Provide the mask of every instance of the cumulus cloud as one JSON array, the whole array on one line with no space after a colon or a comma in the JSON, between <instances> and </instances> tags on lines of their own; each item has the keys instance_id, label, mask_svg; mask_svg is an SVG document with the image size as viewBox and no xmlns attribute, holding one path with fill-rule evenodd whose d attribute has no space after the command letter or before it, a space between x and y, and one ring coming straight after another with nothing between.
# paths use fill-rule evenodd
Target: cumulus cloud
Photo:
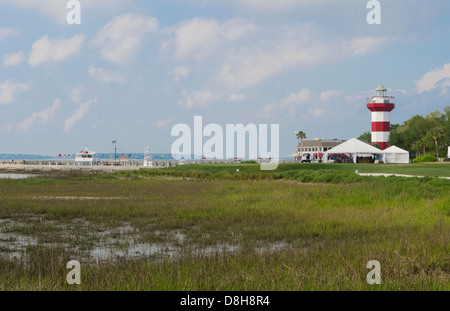
<instances>
[{"instance_id":1,"label":"cumulus cloud","mask_svg":"<svg viewBox=\"0 0 450 311\"><path fill-rule=\"evenodd\" d=\"M330 98L335 97L342 95L342 91L332 90L326 90L328 91L323 91L320 96L320 100L323 102L327 102Z\"/></svg>"},{"instance_id":2,"label":"cumulus cloud","mask_svg":"<svg viewBox=\"0 0 450 311\"><path fill-rule=\"evenodd\" d=\"M190 73L190 68L187 66L179 66L175 68L171 73L174 77L174 81L177 81L181 79L179 78L185 78L189 77Z\"/></svg>"},{"instance_id":3,"label":"cumulus cloud","mask_svg":"<svg viewBox=\"0 0 450 311\"><path fill-rule=\"evenodd\" d=\"M69 91L68 90L68 95L71 101L77 103L81 102L81 99L86 92L86 88L80 85L78 85L74 87Z\"/></svg>"},{"instance_id":4,"label":"cumulus cloud","mask_svg":"<svg viewBox=\"0 0 450 311\"><path fill-rule=\"evenodd\" d=\"M305 8L315 6L328 6L336 1L331 0L266 0L202 0L189 0L192 2L202 5L223 5L228 7L231 5L237 8L241 8L253 11L261 11L265 13L270 12L277 12L277 13L281 10L285 11L300 8L304 9Z\"/></svg>"},{"instance_id":5,"label":"cumulus cloud","mask_svg":"<svg viewBox=\"0 0 450 311\"><path fill-rule=\"evenodd\" d=\"M0 5L7 5L13 7L17 7L23 9L36 11L50 17L54 21L60 24L66 24L66 17L68 12L69 12L66 6L68 1L58 0L0 0ZM80 1L82 6L82 19L84 13L90 10L94 10L96 9L101 10L110 9L113 7L118 7L122 6L130 0L90 0L88 1Z\"/></svg>"},{"instance_id":6,"label":"cumulus cloud","mask_svg":"<svg viewBox=\"0 0 450 311\"><path fill-rule=\"evenodd\" d=\"M307 88L297 93L292 93L287 97L283 99L279 102L279 107L281 108L295 105L302 104L307 102L311 99L312 93L309 88Z\"/></svg>"},{"instance_id":7,"label":"cumulus cloud","mask_svg":"<svg viewBox=\"0 0 450 311\"><path fill-rule=\"evenodd\" d=\"M446 83L445 83L444 79L450 79L450 64L445 64L442 69L438 68L435 69L425 74L420 80L416 81L417 90L418 94L420 94L424 92L429 91L433 89L437 86L440 81L443 81L444 85L440 85L444 87Z\"/></svg>"},{"instance_id":8,"label":"cumulus cloud","mask_svg":"<svg viewBox=\"0 0 450 311\"><path fill-rule=\"evenodd\" d=\"M209 53L217 47L223 41L227 42L237 40L256 27L252 24L242 19L232 19L221 24L219 21L213 18L199 18L197 17L191 20L184 21L175 26L170 28L169 32L173 34L173 38L170 42L166 42L163 46L167 46L171 42L175 47L177 57L185 57L190 55L194 55L198 59Z\"/></svg>"},{"instance_id":9,"label":"cumulus cloud","mask_svg":"<svg viewBox=\"0 0 450 311\"><path fill-rule=\"evenodd\" d=\"M21 32L19 30L12 28L0 28L0 41L1 41L6 38L12 36L17 35Z\"/></svg>"},{"instance_id":10,"label":"cumulus cloud","mask_svg":"<svg viewBox=\"0 0 450 311\"><path fill-rule=\"evenodd\" d=\"M154 32L159 29L159 23L157 19L152 17L147 17L135 14L129 13L127 14L118 16L114 18L109 22L99 31L94 39L94 45L101 48L101 54L104 59L117 63L123 63L131 58L139 47L145 35L149 33Z\"/></svg>"},{"instance_id":11,"label":"cumulus cloud","mask_svg":"<svg viewBox=\"0 0 450 311\"><path fill-rule=\"evenodd\" d=\"M27 131L37 123L44 124L46 124L50 119L54 117L56 113L60 108L60 100L56 99L51 107L49 107L40 112L34 112L31 117L28 118L24 120L16 125L16 128L21 131Z\"/></svg>"},{"instance_id":12,"label":"cumulus cloud","mask_svg":"<svg viewBox=\"0 0 450 311\"><path fill-rule=\"evenodd\" d=\"M174 122L174 120L173 118L169 118L169 119L160 120L154 123L153 124L154 127L158 129L162 129L166 127L168 125Z\"/></svg>"},{"instance_id":13,"label":"cumulus cloud","mask_svg":"<svg viewBox=\"0 0 450 311\"><path fill-rule=\"evenodd\" d=\"M179 105L188 108L201 107L205 107L209 105L214 99L214 96L212 92L208 90L204 90L206 91L196 91L189 94L185 91L183 91L183 95L185 98L179 101Z\"/></svg>"},{"instance_id":14,"label":"cumulus cloud","mask_svg":"<svg viewBox=\"0 0 450 311\"><path fill-rule=\"evenodd\" d=\"M246 98L247 97L243 94L232 93L232 95L231 93L228 99L231 102L240 101L244 101Z\"/></svg>"},{"instance_id":15,"label":"cumulus cloud","mask_svg":"<svg viewBox=\"0 0 450 311\"><path fill-rule=\"evenodd\" d=\"M326 110L322 108L318 108L316 109L308 109L308 113L309 113L314 116L317 117L319 117L323 115L326 111Z\"/></svg>"},{"instance_id":16,"label":"cumulus cloud","mask_svg":"<svg viewBox=\"0 0 450 311\"><path fill-rule=\"evenodd\" d=\"M284 98L278 102L270 103L264 106L260 114L260 116L264 118L268 118L278 114L287 109L293 109L296 105L304 104L311 100L312 94L311 89L307 88L297 93L291 93L288 97Z\"/></svg>"},{"instance_id":17,"label":"cumulus cloud","mask_svg":"<svg viewBox=\"0 0 450 311\"><path fill-rule=\"evenodd\" d=\"M49 39L48 35L46 35L34 42L32 47L32 51L28 61L29 65L35 66L48 61L59 61L67 58L77 53L82 48L82 44L84 40L84 35L76 35L71 38L67 39L62 38L54 39Z\"/></svg>"},{"instance_id":18,"label":"cumulus cloud","mask_svg":"<svg viewBox=\"0 0 450 311\"><path fill-rule=\"evenodd\" d=\"M8 54L3 57L3 66L16 66L22 64L25 58L25 55L23 51L21 51L17 52Z\"/></svg>"},{"instance_id":19,"label":"cumulus cloud","mask_svg":"<svg viewBox=\"0 0 450 311\"><path fill-rule=\"evenodd\" d=\"M354 56L357 56L365 54L369 52L373 52L387 46L395 40L394 38L390 37L361 37L345 41L343 44L343 49L349 52Z\"/></svg>"},{"instance_id":20,"label":"cumulus cloud","mask_svg":"<svg viewBox=\"0 0 450 311\"><path fill-rule=\"evenodd\" d=\"M228 63L224 65L220 73L217 78L218 82L224 83L229 86L238 88L252 86L272 76L280 73L297 65L312 65L320 62L329 60L334 54L326 46L320 45L308 48L299 47L295 42L288 42L269 49L260 47L245 48L239 51L231 51L229 58Z\"/></svg>"},{"instance_id":21,"label":"cumulus cloud","mask_svg":"<svg viewBox=\"0 0 450 311\"><path fill-rule=\"evenodd\" d=\"M96 68L92 66L90 66L88 70L88 73L94 78L105 83L121 83L125 81L125 78L119 74L102 68Z\"/></svg>"},{"instance_id":22,"label":"cumulus cloud","mask_svg":"<svg viewBox=\"0 0 450 311\"><path fill-rule=\"evenodd\" d=\"M307 33L312 34L315 30L311 28L304 27L305 32L301 38L292 39L288 34L279 38L274 39L272 43L265 42L230 50L227 54L227 58L220 72L217 76L217 81L233 88L241 88L255 85L275 75L280 74L295 67L300 68L302 67L334 62L361 55L387 47L395 39L386 37L378 38L374 37L356 38L346 41L343 45L341 40L319 40L317 33L313 38Z\"/></svg>"},{"instance_id":23,"label":"cumulus cloud","mask_svg":"<svg viewBox=\"0 0 450 311\"><path fill-rule=\"evenodd\" d=\"M74 114L68 118L65 122L64 127L64 131L68 132L69 131L86 115L89 109L92 104L97 102L99 100L96 98L92 99L91 99L86 102L81 104L78 109L74 112Z\"/></svg>"},{"instance_id":24,"label":"cumulus cloud","mask_svg":"<svg viewBox=\"0 0 450 311\"><path fill-rule=\"evenodd\" d=\"M26 83L14 83L14 82L10 80L6 80L6 81L0 84L0 105L5 104L9 104L13 102L17 93L21 91L25 91L29 89L29 85Z\"/></svg>"}]
</instances>

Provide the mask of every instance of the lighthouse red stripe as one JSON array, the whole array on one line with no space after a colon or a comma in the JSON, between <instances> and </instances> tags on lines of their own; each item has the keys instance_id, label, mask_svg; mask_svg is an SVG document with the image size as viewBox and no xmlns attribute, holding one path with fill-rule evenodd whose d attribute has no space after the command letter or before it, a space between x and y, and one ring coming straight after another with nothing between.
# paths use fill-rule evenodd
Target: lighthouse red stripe
<instances>
[{"instance_id":1,"label":"lighthouse red stripe","mask_svg":"<svg viewBox=\"0 0 450 311\"><path fill-rule=\"evenodd\" d=\"M379 145L381 150L384 150L388 148L389 144L388 142L372 142L373 144L377 144Z\"/></svg>"},{"instance_id":2,"label":"lighthouse red stripe","mask_svg":"<svg viewBox=\"0 0 450 311\"><path fill-rule=\"evenodd\" d=\"M372 131L375 132L389 132L390 130L390 122L372 122Z\"/></svg>"},{"instance_id":3,"label":"lighthouse red stripe","mask_svg":"<svg viewBox=\"0 0 450 311\"><path fill-rule=\"evenodd\" d=\"M378 111L390 112L391 111L395 108L395 104L391 103L370 103L366 105L368 109L373 112Z\"/></svg>"}]
</instances>

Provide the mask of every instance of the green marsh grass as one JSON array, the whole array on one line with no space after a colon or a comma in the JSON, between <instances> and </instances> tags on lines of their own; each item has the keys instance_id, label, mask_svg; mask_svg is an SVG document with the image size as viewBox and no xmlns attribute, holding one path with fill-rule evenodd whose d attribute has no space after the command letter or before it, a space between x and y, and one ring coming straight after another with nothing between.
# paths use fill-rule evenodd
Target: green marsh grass
<instances>
[{"instance_id":1,"label":"green marsh grass","mask_svg":"<svg viewBox=\"0 0 450 311\"><path fill-rule=\"evenodd\" d=\"M37 245L28 245L21 258L9 258L5 246L15 242L0 239L0 289L7 290L322 290L450 290L450 181L436 178L360 177L349 168L310 166L303 170L293 165L281 166L276 172L260 172L254 163L237 166L200 166L158 170L145 170L107 175L52 179L0 180L0 232L15 237L29 237L37 240ZM105 242L108 246L126 251L135 244L172 246L177 250L175 257L147 256L136 257L128 256L95 262L85 254ZM65 283L66 263L74 258L82 263L82 285L70 286ZM366 283L367 263L371 259L380 261L382 269L382 285L372 287ZM181 240L175 234L184 236Z\"/></svg>"}]
</instances>

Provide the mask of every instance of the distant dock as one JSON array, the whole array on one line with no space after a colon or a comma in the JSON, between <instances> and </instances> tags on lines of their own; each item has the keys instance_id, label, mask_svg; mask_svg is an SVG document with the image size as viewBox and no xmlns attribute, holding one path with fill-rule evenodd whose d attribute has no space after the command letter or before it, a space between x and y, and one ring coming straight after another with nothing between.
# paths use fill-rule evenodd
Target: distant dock
<instances>
[{"instance_id":1,"label":"distant dock","mask_svg":"<svg viewBox=\"0 0 450 311\"><path fill-rule=\"evenodd\" d=\"M143 161L115 162L100 162L95 165L76 165L74 161L42 160L44 161L31 161L9 162L0 162L0 173L25 174L48 174L50 175L71 172L91 173L93 174L100 173L110 173L120 171L124 171L139 170L140 168L144 168ZM161 161L157 162L154 162L154 166L148 168L157 168L170 167L179 165L179 161Z\"/></svg>"},{"instance_id":2,"label":"distant dock","mask_svg":"<svg viewBox=\"0 0 450 311\"><path fill-rule=\"evenodd\" d=\"M60 161L62 160L33 160L31 161L19 161L15 162L9 161L0 162L0 173L8 174L59 175L64 175L71 172L74 174L84 174L111 173L119 171L129 171L138 170L142 168L151 169L158 169L171 167L175 167L181 165L181 161L177 160L172 160L152 161L152 167L144 167L144 161L120 161L114 162L100 161L93 165L76 165L74 160ZM192 164L233 164L240 163L234 160L226 161L190 160L182 162L187 165ZM280 163L287 162L285 161L280 161Z\"/></svg>"}]
</instances>

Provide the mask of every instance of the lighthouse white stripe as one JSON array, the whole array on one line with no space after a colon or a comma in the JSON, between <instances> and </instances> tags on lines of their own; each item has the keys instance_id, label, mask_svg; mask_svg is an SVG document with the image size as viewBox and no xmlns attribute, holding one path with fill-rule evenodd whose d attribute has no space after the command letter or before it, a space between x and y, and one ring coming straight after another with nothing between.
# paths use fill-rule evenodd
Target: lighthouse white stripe
<instances>
[{"instance_id":1,"label":"lighthouse white stripe","mask_svg":"<svg viewBox=\"0 0 450 311\"><path fill-rule=\"evenodd\" d=\"M372 142L388 142L389 140L389 136L390 132L372 132Z\"/></svg>"},{"instance_id":2,"label":"lighthouse white stripe","mask_svg":"<svg viewBox=\"0 0 450 311\"><path fill-rule=\"evenodd\" d=\"M372 122L390 122L390 112L372 112Z\"/></svg>"}]
</instances>

